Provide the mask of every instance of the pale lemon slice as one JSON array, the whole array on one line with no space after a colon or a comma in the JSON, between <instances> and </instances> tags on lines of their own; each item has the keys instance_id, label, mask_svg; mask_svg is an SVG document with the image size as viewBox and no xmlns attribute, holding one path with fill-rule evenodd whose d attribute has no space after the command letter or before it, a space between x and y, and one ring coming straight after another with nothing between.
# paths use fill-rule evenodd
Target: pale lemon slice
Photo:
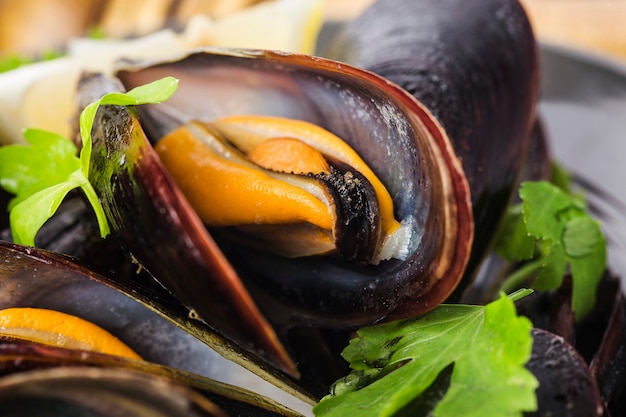
<instances>
[{"instance_id":1,"label":"pale lemon slice","mask_svg":"<svg viewBox=\"0 0 626 417\"><path fill-rule=\"evenodd\" d=\"M184 37L190 46L209 46L266 49L308 54L314 54L318 36L324 20L323 0L276 0L264 2L214 20L205 15L198 15L190 20L184 33Z\"/></svg>"},{"instance_id":2,"label":"pale lemon slice","mask_svg":"<svg viewBox=\"0 0 626 417\"><path fill-rule=\"evenodd\" d=\"M135 359L141 359L141 357L112 334L98 326L90 322L75 316L52 310L37 308L8 308L0 311L0 335L22 339L53 346L74 349L99 352L107 354Z\"/></svg>"},{"instance_id":3,"label":"pale lemon slice","mask_svg":"<svg viewBox=\"0 0 626 417\"><path fill-rule=\"evenodd\" d=\"M214 20L204 15L193 16L182 33L164 30L131 40L108 40L76 39L68 44L69 55L52 61L38 63L0 75L0 144L23 143L22 131L26 128L38 128L69 136L72 130L71 123L75 109L74 96L75 87L79 74L85 70L96 71L109 74L114 63L119 57L140 58L153 58L179 54L191 48L207 46L266 49L309 54L315 51L318 36L324 20L323 0L277 0L264 2Z\"/></svg>"}]
</instances>

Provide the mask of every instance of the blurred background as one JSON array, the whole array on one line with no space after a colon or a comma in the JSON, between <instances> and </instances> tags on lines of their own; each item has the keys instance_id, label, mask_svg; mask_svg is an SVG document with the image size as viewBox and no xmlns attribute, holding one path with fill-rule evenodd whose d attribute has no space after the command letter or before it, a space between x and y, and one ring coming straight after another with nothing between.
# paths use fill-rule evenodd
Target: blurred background
<instances>
[{"instance_id":1,"label":"blurred background","mask_svg":"<svg viewBox=\"0 0 626 417\"><path fill-rule=\"evenodd\" d=\"M540 40L551 43L574 47L602 54L606 54L626 60L626 1L620 0L522 0L533 23L537 34Z\"/></svg>"},{"instance_id":2,"label":"blurred background","mask_svg":"<svg viewBox=\"0 0 626 417\"><path fill-rule=\"evenodd\" d=\"M626 60L626 0L520 0L526 9L533 24L536 33L540 41L594 51L602 54L606 54ZM327 0L327 14L329 18L349 18L359 13L361 9L374 1L372 0Z\"/></svg>"},{"instance_id":3,"label":"blurred background","mask_svg":"<svg viewBox=\"0 0 626 417\"><path fill-rule=\"evenodd\" d=\"M250 5L263 2L259 0L67 0L0 0L0 56L15 53L25 54L61 48L68 38L97 30L99 34L114 37L136 36L154 31L164 26L182 28L191 16L198 13L203 13L213 18L218 19ZM626 0L521 0L529 14L539 38L543 41L577 47L617 57L626 60ZM324 17L328 20L351 19L374 0L322 0L324 4Z\"/></svg>"}]
</instances>

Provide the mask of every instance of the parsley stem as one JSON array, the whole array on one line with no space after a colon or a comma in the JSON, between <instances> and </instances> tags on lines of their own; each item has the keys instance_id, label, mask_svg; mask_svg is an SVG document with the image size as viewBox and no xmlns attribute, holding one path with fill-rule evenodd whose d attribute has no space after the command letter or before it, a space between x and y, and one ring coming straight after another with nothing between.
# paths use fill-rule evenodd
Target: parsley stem
<instances>
[{"instance_id":1,"label":"parsley stem","mask_svg":"<svg viewBox=\"0 0 626 417\"><path fill-rule=\"evenodd\" d=\"M96 216L98 223L101 237L103 238L107 236L110 232L109 224L98 196L95 191L92 185L89 181L85 181L85 182L81 184L81 188L85 194L87 198L91 204Z\"/></svg>"},{"instance_id":2,"label":"parsley stem","mask_svg":"<svg viewBox=\"0 0 626 417\"><path fill-rule=\"evenodd\" d=\"M520 288L509 294L507 294L507 296L511 301L516 302L533 293L533 290L531 289L524 288Z\"/></svg>"},{"instance_id":3,"label":"parsley stem","mask_svg":"<svg viewBox=\"0 0 626 417\"><path fill-rule=\"evenodd\" d=\"M501 291L508 294L518 289L528 285L527 281L533 274L535 272L542 268L544 264L544 260L542 257L531 262L526 263L521 267L510 274L502 284Z\"/></svg>"}]
</instances>

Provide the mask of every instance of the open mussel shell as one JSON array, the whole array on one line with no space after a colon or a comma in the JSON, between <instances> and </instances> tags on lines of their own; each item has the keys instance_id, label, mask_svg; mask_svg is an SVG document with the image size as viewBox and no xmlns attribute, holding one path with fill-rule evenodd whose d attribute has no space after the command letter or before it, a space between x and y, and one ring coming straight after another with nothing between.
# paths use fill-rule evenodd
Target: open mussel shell
<instances>
[{"instance_id":1,"label":"open mussel shell","mask_svg":"<svg viewBox=\"0 0 626 417\"><path fill-rule=\"evenodd\" d=\"M519 0L485 0L477 1L455 0L377 0L359 17L349 22L321 53L332 58L375 72L407 90L431 111L444 128L461 160L470 185L475 221L475 238L467 273L474 274L491 243L502 215L517 187L517 181L526 158L539 92L539 60L538 47L528 18Z\"/></svg>"},{"instance_id":2,"label":"open mussel shell","mask_svg":"<svg viewBox=\"0 0 626 417\"><path fill-rule=\"evenodd\" d=\"M149 288L118 274L112 278L95 272L71 258L42 250L0 241L0 309L12 307L34 307L55 310L81 317L111 332L146 360L142 361L122 358L97 353L51 347L0 337L0 374L10 374L26 370L63 366L79 366L124 368L153 375L198 390L225 409L230 405L265 410L263 415L277 415L297 416L298 414L265 397L270 396L298 408L313 401L309 395L257 358L217 335L199 321L189 319L187 308L160 287ZM252 371L247 371L222 357L229 358ZM254 393L236 386L254 387Z\"/></svg>"},{"instance_id":3,"label":"open mussel shell","mask_svg":"<svg viewBox=\"0 0 626 417\"><path fill-rule=\"evenodd\" d=\"M164 380L152 378L146 375L118 369L102 368L59 367L51 369L30 371L0 378L0 405L3 415L16 417L25 416L33 417L54 415L73 416L113 417L154 416L227 417L228 415L197 392Z\"/></svg>"},{"instance_id":4,"label":"open mussel shell","mask_svg":"<svg viewBox=\"0 0 626 417\"><path fill-rule=\"evenodd\" d=\"M94 148L90 178L102 199L116 235L134 258L202 320L236 343L261 355L287 372L295 373L286 356L291 346L282 347L296 328L313 327L343 331L373 322L424 313L448 298L464 276L472 249L474 260L467 275L472 275L482 258L520 175L526 157L538 91L537 48L524 12L514 0L491 0L472 7L451 0L442 5L425 1L416 9L407 9L401 28L418 25L421 29L405 48L417 49L418 65L400 65L391 52L404 45L381 42L386 50L377 49L373 38L370 52L380 57L387 67L404 69L402 87L374 73L340 62L316 57L257 50L206 49L148 62L122 62L115 74L126 90L166 76L180 79L179 91L164 104L138 107L139 120L132 111L106 107L101 109L93 130ZM374 265L356 265L329 257L289 259L223 240L216 228L207 232L150 147L175 128L198 121L210 123L218 117L243 114L266 115L305 120L325 128L348 142L385 184L393 200L396 218L412 230L408 256ZM83 105L99 96L84 83L81 94L86 94ZM367 27L396 27L375 17ZM384 14L399 12L383 1ZM423 13L426 23L414 24ZM475 228L474 211L482 224Z\"/></svg>"},{"instance_id":5,"label":"open mussel shell","mask_svg":"<svg viewBox=\"0 0 626 417\"><path fill-rule=\"evenodd\" d=\"M218 415L252 415L260 417L297 417L302 414L291 410L270 399L235 386L208 379L186 371L145 361L134 360L95 352L61 348L20 340L12 340L8 338L0 338L0 381L5 381L7 376L38 371L62 368L63 378L83 377L86 369L100 369L94 374L106 376L107 370L115 370L123 376L137 375L160 386L173 387L173 394L165 399L174 399L178 396L197 398L201 394L201 403L208 404L208 408L219 411ZM139 406L150 399L138 398ZM22 378L28 386L30 376L26 376ZM163 395L159 391L155 395Z\"/></svg>"},{"instance_id":6,"label":"open mussel shell","mask_svg":"<svg viewBox=\"0 0 626 417\"><path fill-rule=\"evenodd\" d=\"M171 60L127 65L116 74L127 89L169 75L180 79L180 89L164 104L139 109L144 128L152 141L156 141L171 128L167 115L177 114L179 124L194 120L210 121L217 117L241 114L269 115L304 120L325 128L345 140L366 162L386 186L393 199L396 218L413 230L407 259L383 261L378 265L353 265L330 258L316 257L288 259L220 240L220 248L272 321L287 324L316 324L337 328L361 325L383 319L421 313L433 308L449 295L460 279L469 255L473 230L472 217L466 180L444 132L427 110L400 88L371 73L337 62L309 56L250 50L204 50ZM151 229L142 227L144 234Z\"/></svg>"},{"instance_id":7,"label":"open mussel shell","mask_svg":"<svg viewBox=\"0 0 626 417\"><path fill-rule=\"evenodd\" d=\"M94 146L90 179L102 199L115 236L140 264L204 321L245 349L253 342L252 351L290 373L289 363L284 359L282 348L251 304L248 291L277 331L283 345L291 327L317 325L324 328L347 329L385 319L421 313L434 308L450 294L461 279L470 251L473 227L467 184L459 163L443 131L429 113L406 92L375 75L341 63L308 56L253 50L204 50L166 62L129 66L116 74L127 89L168 75L180 79L179 89L167 103L139 108L141 124L127 109L105 106L99 110L92 133ZM144 129L154 142L178 123L237 114L262 114L306 120L329 130L348 142L376 173L392 195L396 217L412 229L407 259L384 261L377 265L354 265L327 257L288 259L222 240L218 247L161 164L140 128ZM98 97L93 76L81 84L85 103ZM172 114L183 115L184 119L161 118ZM172 126L162 122L177 121Z\"/></svg>"},{"instance_id":8,"label":"open mussel shell","mask_svg":"<svg viewBox=\"0 0 626 417\"><path fill-rule=\"evenodd\" d=\"M356 267L328 259L310 258L291 261L220 241L221 249L258 299L272 307L263 308L273 321L316 323L328 326L358 325L377 320L425 312L446 298L458 283L458 278L449 279L463 262L468 227L473 227L472 256L465 275L474 275L491 243L501 217L514 192L526 160L538 96L539 74L537 47L528 19L517 0L492 0L476 4L452 0L441 3L426 1L379 1L343 33L335 45L333 57L380 74L385 80L348 65L323 59L258 51L200 51L181 58L124 65L116 74L127 89L169 74L182 80L179 92L163 106L140 109L143 127L153 142L177 125L197 119L207 121L233 114L260 114L305 119L326 128L348 141L379 175L391 192L399 219L410 219L416 230L410 255L405 261L391 261L375 267ZM438 166L429 162L431 145L412 133L425 129L432 136L450 137L469 183L473 214L477 221L474 229L459 198L455 201L458 231L453 251L444 256L447 237L430 221L450 217L438 210L450 206L438 191ZM397 84L416 97L421 104L409 103ZM445 266L441 258L452 259L453 264ZM447 154L449 144L438 148ZM444 162L455 176L456 169Z\"/></svg>"}]
</instances>

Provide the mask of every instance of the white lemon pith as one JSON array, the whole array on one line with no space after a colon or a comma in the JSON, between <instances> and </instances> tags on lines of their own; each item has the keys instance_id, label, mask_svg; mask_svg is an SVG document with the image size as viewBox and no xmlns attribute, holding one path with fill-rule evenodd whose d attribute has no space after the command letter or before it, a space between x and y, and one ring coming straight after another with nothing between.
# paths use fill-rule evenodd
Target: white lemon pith
<instances>
[{"instance_id":1,"label":"white lemon pith","mask_svg":"<svg viewBox=\"0 0 626 417\"><path fill-rule=\"evenodd\" d=\"M68 45L68 54L62 58L30 65L0 74L0 90L4 92L0 97L0 145L25 141L20 133L26 128L36 128L51 131L67 137L71 134L71 124L74 113L74 92L79 75L84 70L97 71L109 75L116 60L123 57L132 59L155 58L184 53L190 49L206 46L267 49L309 54L313 52L323 21L323 0L275 0L261 3L214 20L202 15L193 16L183 32L177 33L171 30L164 30L134 39L125 40L107 39L103 40L82 38L72 40Z\"/></svg>"}]
</instances>

